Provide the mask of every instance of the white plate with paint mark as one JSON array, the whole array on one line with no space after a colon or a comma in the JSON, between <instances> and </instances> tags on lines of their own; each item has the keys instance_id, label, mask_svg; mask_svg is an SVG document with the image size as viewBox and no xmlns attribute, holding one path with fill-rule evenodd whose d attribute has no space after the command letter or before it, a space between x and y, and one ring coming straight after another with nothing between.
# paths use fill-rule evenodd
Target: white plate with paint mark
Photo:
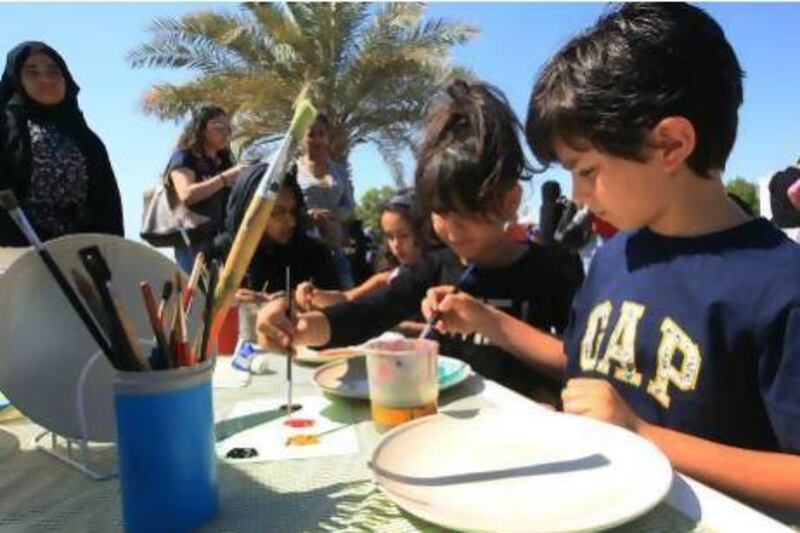
<instances>
[{"instance_id":1,"label":"white plate with paint mark","mask_svg":"<svg viewBox=\"0 0 800 533\"><path fill-rule=\"evenodd\" d=\"M491 409L478 412L444 413L422 418L396 428L385 434L373 453L371 463L377 484L401 508L431 523L457 530L508 531L583 531L607 528L627 522L649 511L667 495L672 479L672 468L663 453L648 441L624 429L583 417L535 410L522 414Z\"/></svg>"}]
</instances>

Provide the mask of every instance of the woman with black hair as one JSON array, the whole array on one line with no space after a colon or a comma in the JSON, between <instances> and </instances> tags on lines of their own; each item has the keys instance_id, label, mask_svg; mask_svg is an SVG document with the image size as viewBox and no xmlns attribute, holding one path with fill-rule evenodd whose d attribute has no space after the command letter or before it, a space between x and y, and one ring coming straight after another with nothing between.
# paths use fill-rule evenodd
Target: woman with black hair
<instances>
[{"instance_id":1,"label":"woman with black hair","mask_svg":"<svg viewBox=\"0 0 800 533\"><path fill-rule=\"evenodd\" d=\"M230 121L224 109L214 106L206 106L195 112L178 140L178 145L167 166L165 176L174 188L178 200L191 209L208 217L209 222L191 233L189 242L175 247L175 259L185 272L191 271L195 255L201 251L206 251L213 238L221 229L229 188L236 182L242 167L236 164L229 146L231 135Z\"/></svg>"},{"instance_id":2,"label":"woman with black hair","mask_svg":"<svg viewBox=\"0 0 800 533\"><path fill-rule=\"evenodd\" d=\"M247 271L246 282L237 295L238 301L252 301L263 300L266 296L260 289L276 292L285 289L285 272L287 265L291 270L291 280L293 288L302 282L313 280L318 286L328 289L337 289L341 286L330 250L321 242L307 235L306 230L308 224L303 196L296 179L296 165L288 173L278 193L269 221ZM228 252L252 198L267 167L267 163L260 163L244 169L238 181L231 192L227 207L223 231L215 238L213 255L224 257Z\"/></svg>"},{"instance_id":3,"label":"woman with black hair","mask_svg":"<svg viewBox=\"0 0 800 533\"><path fill-rule=\"evenodd\" d=\"M0 189L12 188L40 239L47 240L73 233L94 233L124 234L122 207L117 183L104 145L86 123L77 101L79 89L62 57L52 48L42 42L23 42L9 52L0 86ZM4 211L0 213L0 246L28 246L27 241Z\"/></svg>"}]
</instances>

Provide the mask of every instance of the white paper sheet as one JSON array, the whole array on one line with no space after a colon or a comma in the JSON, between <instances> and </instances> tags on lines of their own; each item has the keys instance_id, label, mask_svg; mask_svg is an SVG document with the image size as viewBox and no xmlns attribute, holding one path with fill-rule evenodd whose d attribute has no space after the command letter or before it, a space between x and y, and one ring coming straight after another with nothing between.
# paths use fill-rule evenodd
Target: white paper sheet
<instances>
[{"instance_id":1,"label":"white paper sheet","mask_svg":"<svg viewBox=\"0 0 800 533\"><path fill-rule=\"evenodd\" d=\"M331 421L322 412L332 404L327 399L315 396L297 398L294 402L303 406L301 410L294 413L293 418L309 419L314 421L313 427L292 428L285 424L286 416L281 417L232 435L217 444L217 455L224 460L234 462L272 461L290 459L300 459L351 454L358 453L359 447L354 424ZM281 401L276 399L242 401L235 405L227 419L233 419L264 412L274 412L281 406ZM226 457L229 451L235 448L254 448L259 455L244 459L230 459ZM319 437L318 443L301 446L287 443L288 438L299 435L315 435Z\"/></svg>"}]
</instances>

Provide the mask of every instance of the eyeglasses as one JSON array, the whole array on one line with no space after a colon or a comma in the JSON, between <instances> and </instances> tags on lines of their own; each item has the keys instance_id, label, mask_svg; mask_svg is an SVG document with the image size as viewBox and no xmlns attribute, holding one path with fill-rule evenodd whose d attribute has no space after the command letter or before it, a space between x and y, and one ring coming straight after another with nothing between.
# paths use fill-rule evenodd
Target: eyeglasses
<instances>
[{"instance_id":1,"label":"eyeglasses","mask_svg":"<svg viewBox=\"0 0 800 533\"><path fill-rule=\"evenodd\" d=\"M209 126L213 129L224 132L229 133L232 131L230 124L223 122L217 121L209 122Z\"/></svg>"}]
</instances>

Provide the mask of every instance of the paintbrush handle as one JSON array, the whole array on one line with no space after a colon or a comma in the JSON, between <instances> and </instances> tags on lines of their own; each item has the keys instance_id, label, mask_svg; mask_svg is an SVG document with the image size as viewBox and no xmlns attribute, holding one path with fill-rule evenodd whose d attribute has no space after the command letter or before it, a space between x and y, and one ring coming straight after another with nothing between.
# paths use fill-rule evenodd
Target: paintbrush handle
<instances>
[{"instance_id":1,"label":"paintbrush handle","mask_svg":"<svg viewBox=\"0 0 800 533\"><path fill-rule=\"evenodd\" d=\"M215 287L219 272L218 264L213 260L210 265L209 280L207 298L205 304L203 320L203 326L199 357L199 362L204 362L207 357L208 346L212 325L215 292L212 287Z\"/></svg>"},{"instance_id":2,"label":"paintbrush handle","mask_svg":"<svg viewBox=\"0 0 800 533\"><path fill-rule=\"evenodd\" d=\"M440 319L442 315L441 311L437 310L432 314L418 338L423 339L427 338L430 334L436 322ZM475 264L471 263L462 274L459 279L451 294L454 295L462 290L466 282L472 274L475 268Z\"/></svg>"},{"instance_id":3,"label":"paintbrush handle","mask_svg":"<svg viewBox=\"0 0 800 533\"><path fill-rule=\"evenodd\" d=\"M237 232L215 290L216 291L212 335L216 335L220 331L226 310L230 305L266 229L279 190L284 180L295 150L318 113L310 102L300 97L296 106L287 134L281 142L272 162L267 168L261 179Z\"/></svg>"},{"instance_id":4,"label":"paintbrush handle","mask_svg":"<svg viewBox=\"0 0 800 533\"><path fill-rule=\"evenodd\" d=\"M146 310L156 341L158 347L164 360L167 364L167 368L169 368L168 345L165 337L162 323L158 320L158 313L154 296L151 288L148 282L144 281L140 283L140 288L144 301Z\"/></svg>"}]
</instances>

